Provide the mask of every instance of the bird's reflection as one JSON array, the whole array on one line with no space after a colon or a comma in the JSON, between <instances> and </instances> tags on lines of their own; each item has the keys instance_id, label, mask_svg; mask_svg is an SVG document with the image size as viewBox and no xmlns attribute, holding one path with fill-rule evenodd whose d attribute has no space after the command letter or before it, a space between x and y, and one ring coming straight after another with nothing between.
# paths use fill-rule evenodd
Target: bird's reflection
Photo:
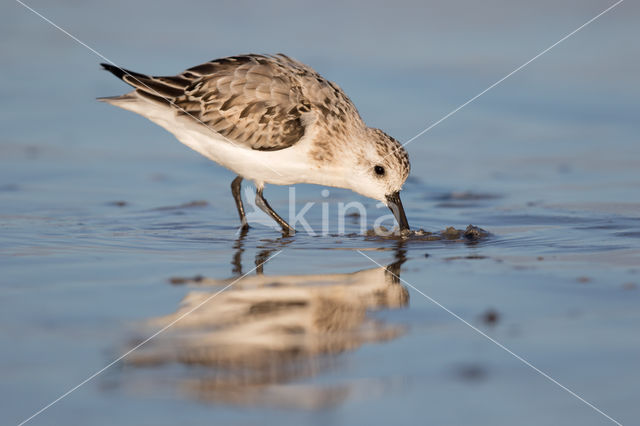
<instances>
[{"instance_id":1,"label":"bird's reflection","mask_svg":"<svg viewBox=\"0 0 640 426\"><path fill-rule=\"evenodd\" d=\"M301 386L299 382L330 370L340 360L335 355L355 350L365 343L381 342L396 338L403 333L403 326L385 323L372 317L371 312L379 309L398 308L408 305L409 294L399 281L400 268L406 258L404 249L400 244L395 251L395 261L386 267L372 268L349 273L303 275L265 275L261 271L243 278L214 297L210 297L237 279L198 278L187 283L194 286L173 314L149 320L150 330L160 328L184 316L167 331L130 355L127 362L131 366L182 366L173 383L182 394L201 400L246 405L263 405L294 406L298 408L317 408L342 402L351 391L343 386ZM242 274L243 234L235 242L235 251L231 264L235 275ZM267 247L256 255L255 264L260 264L276 250ZM207 302L191 313L183 316L208 298ZM167 380L168 375L163 375L163 382Z\"/></svg>"}]
</instances>

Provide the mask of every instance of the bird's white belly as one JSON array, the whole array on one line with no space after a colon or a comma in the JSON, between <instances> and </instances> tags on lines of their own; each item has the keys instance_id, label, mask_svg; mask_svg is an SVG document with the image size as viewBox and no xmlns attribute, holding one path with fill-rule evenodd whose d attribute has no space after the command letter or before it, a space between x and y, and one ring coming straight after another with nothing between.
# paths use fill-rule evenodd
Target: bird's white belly
<instances>
[{"instance_id":1,"label":"bird's white belly","mask_svg":"<svg viewBox=\"0 0 640 426\"><path fill-rule=\"evenodd\" d=\"M313 179L315 173L309 168L306 149L296 146L276 151L263 151L255 150L241 146L225 139L216 133L205 128L201 129L191 129L173 133L178 140L206 157L227 168L246 179L252 180L260 186L264 183L286 185L297 183L306 180L301 178Z\"/></svg>"},{"instance_id":2,"label":"bird's white belly","mask_svg":"<svg viewBox=\"0 0 640 426\"><path fill-rule=\"evenodd\" d=\"M204 125L196 122L192 118L177 115L173 109L143 101L134 104L118 105L144 116L172 133L179 141L208 158L227 168L246 179L254 181L259 188L266 183L280 185L289 185L297 183L309 183L333 186L342 186L343 178L333 173L329 173L318 165L313 164L308 154L313 135L308 135L291 147L275 151L265 151L255 150L230 141Z\"/></svg>"}]
</instances>

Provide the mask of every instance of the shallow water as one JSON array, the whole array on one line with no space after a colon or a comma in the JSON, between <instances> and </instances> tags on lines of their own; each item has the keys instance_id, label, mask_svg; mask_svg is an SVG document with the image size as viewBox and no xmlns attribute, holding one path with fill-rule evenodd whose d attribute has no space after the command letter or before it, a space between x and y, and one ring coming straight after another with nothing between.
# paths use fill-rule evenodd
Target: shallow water
<instances>
[{"instance_id":1,"label":"shallow water","mask_svg":"<svg viewBox=\"0 0 640 426\"><path fill-rule=\"evenodd\" d=\"M428 422L436 424L608 424L607 419L486 338L490 337L625 425L638 418L637 392L640 379L640 158L637 72L637 6L625 3L408 146L413 169L402 196L411 227L436 233L476 225L491 233L482 239L378 238L359 234L358 216L347 218L345 236L337 235L337 203L359 200L369 208L368 230L381 212L374 202L334 188L325 199L317 186L297 186L297 206L315 202L307 217L314 229L322 229L322 202L329 203L330 228L325 235L284 237L260 223L244 235L237 232L237 217L228 186L234 176L188 150L150 122L92 100L124 91L123 85L97 67L101 60L18 5L1 5L3 64L0 154L0 406L3 424L16 424L205 300L201 307L32 420L30 424L375 424ZM43 2L29 4L119 64L140 71L175 72L209 58L248 51L287 51L339 83L356 103L366 121L406 140L608 6L604 4L577 5L496 3L485 9L461 1L450 6L409 4L391 11L377 4L364 15L355 6L317 11L318 22L303 24L307 9L281 2L269 7L191 5L189 12L164 3L107 6L98 3L50 5ZM287 212L287 188L268 187L265 193L275 210ZM333 22L333 31L322 38L323 22Z\"/></svg>"}]
</instances>

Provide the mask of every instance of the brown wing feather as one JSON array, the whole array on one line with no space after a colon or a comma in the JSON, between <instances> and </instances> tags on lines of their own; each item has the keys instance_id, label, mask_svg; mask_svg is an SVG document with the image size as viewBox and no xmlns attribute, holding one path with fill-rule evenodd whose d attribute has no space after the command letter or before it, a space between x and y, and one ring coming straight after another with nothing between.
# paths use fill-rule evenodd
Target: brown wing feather
<instances>
[{"instance_id":1,"label":"brown wing feather","mask_svg":"<svg viewBox=\"0 0 640 426\"><path fill-rule=\"evenodd\" d=\"M355 107L338 86L322 77L309 67L282 54L270 56L252 54L218 59L190 68L178 76L166 77L151 77L135 73L121 77L128 83L135 87L140 94L156 101L172 103L177 107L179 114L192 116L217 132L231 140L257 150L278 150L292 146L304 136L307 126L313 125L314 116L323 116L323 123L334 123L341 126L348 119L360 119Z\"/></svg>"},{"instance_id":2,"label":"brown wing feather","mask_svg":"<svg viewBox=\"0 0 640 426\"><path fill-rule=\"evenodd\" d=\"M248 55L214 60L189 69L186 73L200 75L186 90L183 95L175 99L176 105L196 117L222 135L234 141L258 150L278 150L292 146L304 136L307 122L302 116L310 112L310 104L302 92L300 82L289 70L273 58L254 55Z\"/></svg>"}]
</instances>

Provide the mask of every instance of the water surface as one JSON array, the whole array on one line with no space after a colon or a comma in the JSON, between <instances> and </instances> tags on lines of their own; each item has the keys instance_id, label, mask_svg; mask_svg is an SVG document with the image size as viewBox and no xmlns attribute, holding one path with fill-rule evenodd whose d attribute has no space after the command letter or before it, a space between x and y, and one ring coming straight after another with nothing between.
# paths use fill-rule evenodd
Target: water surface
<instances>
[{"instance_id":1,"label":"water surface","mask_svg":"<svg viewBox=\"0 0 640 426\"><path fill-rule=\"evenodd\" d=\"M638 142L638 6L627 1L408 146L413 168L402 198L412 226L434 232L476 224L492 234L479 242L377 239L360 235L356 217L347 221L347 236L337 236L337 203L357 200L366 204L371 222L380 211L374 202L335 188L326 199L318 186L297 186L297 205L315 202L307 217L314 229L322 229L322 202L329 203L330 235L282 237L271 228L257 225L245 235L237 234L237 217L228 187L233 175L202 158L144 119L94 101L95 97L121 94L126 88L96 65L102 60L17 4L2 5L2 104L0 146L0 410L3 424L16 424L227 285L234 284L137 351L32 420L31 424L367 424L608 424L607 419L536 372L446 311L443 306L619 421L630 425L638 416L640 294L640 146ZM449 5L416 3L325 6L287 3L217 5L194 2L179 7L165 1L149 3L35 2L30 5L120 65L143 72L173 73L211 58L237 53L282 51L310 64L346 89L367 122L405 141L608 6L601 2L539 2L535 4L453 2ZM276 210L287 212L287 188L268 187L265 193Z\"/></svg>"}]
</instances>

